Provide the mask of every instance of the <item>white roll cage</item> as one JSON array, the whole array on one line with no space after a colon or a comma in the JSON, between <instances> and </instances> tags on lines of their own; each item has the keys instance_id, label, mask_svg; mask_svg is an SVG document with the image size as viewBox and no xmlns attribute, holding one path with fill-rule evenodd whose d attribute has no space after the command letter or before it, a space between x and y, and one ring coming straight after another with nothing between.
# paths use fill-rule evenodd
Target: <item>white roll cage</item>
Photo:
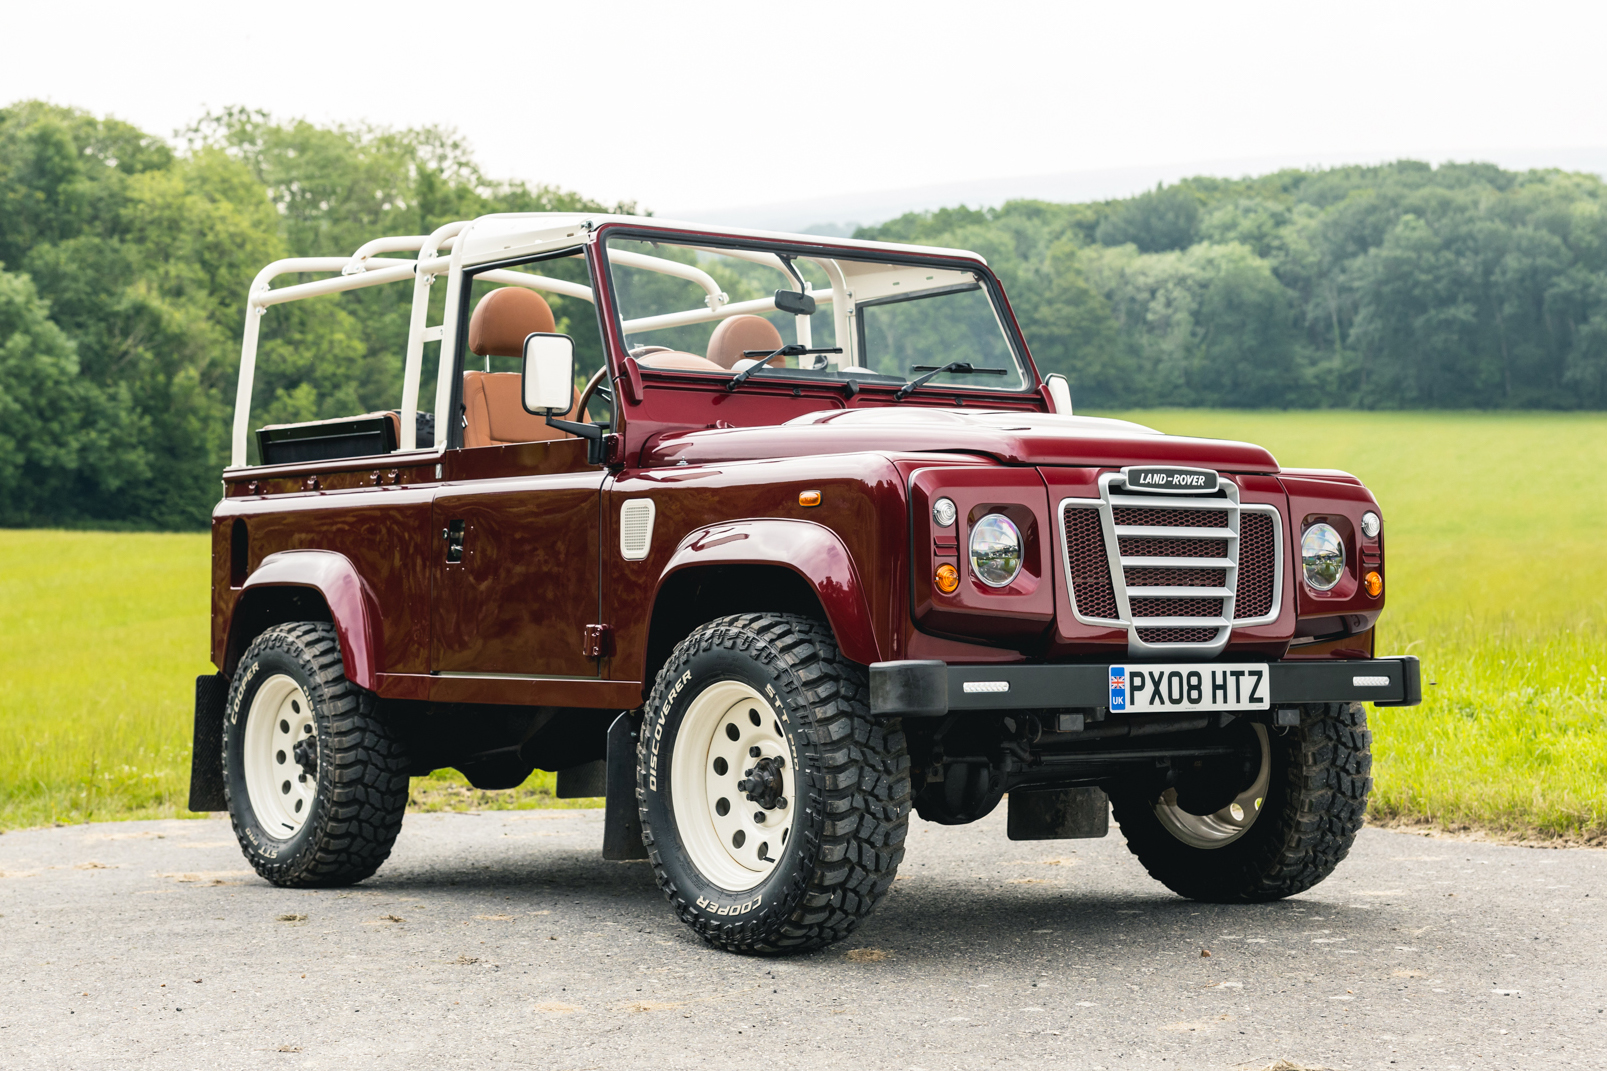
<instances>
[{"instance_id":1,"label":"white roll cage","mask_svg":"<svg viewBox=\"0 0 1607 1071\"><path fill-rule=\"evenodd\" d=\"M441 453L447 437L439 434L432 450L420 451L417 445L417 415L424 345L430 341L442 344L434 411L446 415L452 399L457 309L466 266L536 255L587 241L596 223L618 220L663 227L664 220L602 216L586 217L551 214L499 214L446 224L428 235L388 236L366 242L348 257L286 258L269 264L258 273L249 288L231 441L231 469L246 468L251 404L261 319L269 307L293 301L413 279L414 287L405 358L398 453ZM714 278L694 265L624 250L608 249L610 262L687 279L705 290L705 307L623 321L626 334L706 322L742 314L776 311L774 297L731 303ZM927 269L877 271L878 278L852 279L836 259L806 256L827 274L829 291L809 291L818 303L832 303L837 338L845 350L841 365L856 366L853 283L867 298L907 282L934 278ZM591 286L519 271L495 269L475 273L474 279L544 291L596 303ZM792 283L792 276L779 256L769 252L697 245L688 239L690 248L774 267ZM428 326L429 289L441 274L448 276L444 322ZM863 245L867 251L905 248L922 253L958 255L982 262L975 253L842 240L845 245ZM286 274L326 274L330 277L273 289L272 280ZM809 316L796 316L798 343L811 345ZM415 260L387 259L378 254L416 252ZM792 236L762 235L770 239Z\"/></svg>"}]
</instances>

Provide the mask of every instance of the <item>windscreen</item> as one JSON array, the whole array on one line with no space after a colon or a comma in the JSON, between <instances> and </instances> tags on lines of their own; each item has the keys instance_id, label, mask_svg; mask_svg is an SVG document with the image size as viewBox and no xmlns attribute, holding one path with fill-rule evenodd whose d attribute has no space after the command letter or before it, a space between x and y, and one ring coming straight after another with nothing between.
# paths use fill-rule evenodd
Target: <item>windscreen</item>
<instances>
[{"instance_id":1,"label":"windscreen","mask_svg":"<svg viewBox=\"0 0 1607 1071\"><path fill-rule=\"evenodd\" d=\"M750 377L817 378L901 385L926 377L930 385L1020 392L1028 380L1004 330L984 277L971 271L870 259L833 258L757 249L718 248L610 238L606 250L626 344L643 368L731 377L747 371Z\"/></svg>"}]
</instances>

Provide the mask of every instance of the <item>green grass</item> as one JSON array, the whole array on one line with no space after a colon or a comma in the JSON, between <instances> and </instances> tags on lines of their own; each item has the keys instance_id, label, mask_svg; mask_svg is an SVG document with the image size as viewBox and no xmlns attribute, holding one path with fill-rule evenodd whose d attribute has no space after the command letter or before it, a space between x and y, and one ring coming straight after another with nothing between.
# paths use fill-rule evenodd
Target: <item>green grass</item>
<instances>
[{"instance_id":1,"label":"green grass","mask_svg":"<svg viewBox=\"0 0 1607 1071\"><path fill-rule=\"evenodd\" d=\"M1600 840L1607 836L1607 483L1607 415L1276 413L1179 410L1120 414L1169 432L1244 439L1269 446L1284 465L1344 468L1364 478L1383 504L1388 555L1388 607L1380 631L1380 653L1416 653L1424 661L1426 701L1420 708L1375 711L1375 816L1547 838ZM192 678L211 669L207 660L207 536L0 531L0 827L185 813ZM515 793L478 793L450 772L414 781L415 808L577 805L552 798L552 775L538 775Z\"/></svg>"},{"instance_id":2,"label":"green grass","mask_svg":"<svg viewBox=\"0 0 1607 1071\"><path fill-rule=\"evenodd\" d=\"M0 530L0 828L108 818L170 816L183 807L188 788L189 742L194 676L208 671L208 537L203 535Z\"/></svg>"}]
</instances>

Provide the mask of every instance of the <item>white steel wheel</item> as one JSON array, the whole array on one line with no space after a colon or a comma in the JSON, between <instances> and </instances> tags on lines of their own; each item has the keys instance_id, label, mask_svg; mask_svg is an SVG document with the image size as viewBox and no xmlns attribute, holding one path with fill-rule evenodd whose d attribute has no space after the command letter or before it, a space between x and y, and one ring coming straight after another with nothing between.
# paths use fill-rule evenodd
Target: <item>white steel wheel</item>
<instances>
[{"instance_id":1,"label":"white steel wheel","mask_svg":"<svg viewBox=\"0 0 1607 1071\"><path fill-rule=\"evenodd\" d=\"M1168 788L1154 804L1155 813L1163 827L1183 843L1202 849L1212 849L1222 847L1240 838L1253 826L1265 802L1271 774L1271 750L1266 727L1258 723L1252 725L1260 745L1260 768L1252 784L1225 807L1209 815L1200 816L1189 813L1178 806L1176 788Z\"/></svg>"},{"instance_id":2,"label":"white steel wheel","mask_svg":"<svg viewBox=\"0 0 1607 1071\"><path fill-rule=\"evenodd\" d=\"M676 831L692 863L708 881L730 892L741 892L758 886L772 871L790 835L797 802L795 779L786 739L769 703L747 683L730 679L715 681L691 702L676 734L671 761L671 795Z\"/></svg>"},{"instance_id":3,"label":"white steel wheel","mask_svg":"<svg viewBox=\"0 0 1607 1071\"><path fill-rule=\"evenodd\" d=\"M289 675L277 674L263 682L252 699L247 718L241 754L249 802L263 832L280 839L290 839L302 828L312 810L317 790L318 742L311 704L301 687Z\"/></svg>"}]
</instances>

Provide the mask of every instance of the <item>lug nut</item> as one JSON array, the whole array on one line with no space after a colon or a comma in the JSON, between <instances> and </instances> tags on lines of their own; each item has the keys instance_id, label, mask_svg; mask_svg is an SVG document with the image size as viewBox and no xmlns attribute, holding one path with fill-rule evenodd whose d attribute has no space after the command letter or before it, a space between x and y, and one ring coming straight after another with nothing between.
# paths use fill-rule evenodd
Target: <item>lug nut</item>
<instances>
[{"instance_id":1,"label":"lug nut","mask_svg":"<svg viewBox=\"0 0 1607 1071\"><path fill-rule=\"evenodd\" d=\"M754 822L762 824L766 821L765 814L761 811L759 811L754 813Z\"/></svg>"},{"instance_id":2,"label":"lug nut","mask_svg":"<svg viewBox=\"0 0 1607 1071\"><path fill-rule=\"evenodd\" d=\"M750 747L749 752L750 757L757 758L761 756L761 750L759 746L754 745Z\"/></svg>"},{"instance_id":3,"label":"lug nut","mask_svg":"<svg viewBox=\"0 0 1607 1071\"><path fill-rule=\"evenodd\" d=\"M788 805L785 797L782 797L777 800L776 806L781 809L785 809Z\"/></svg>"}]
</instances>

